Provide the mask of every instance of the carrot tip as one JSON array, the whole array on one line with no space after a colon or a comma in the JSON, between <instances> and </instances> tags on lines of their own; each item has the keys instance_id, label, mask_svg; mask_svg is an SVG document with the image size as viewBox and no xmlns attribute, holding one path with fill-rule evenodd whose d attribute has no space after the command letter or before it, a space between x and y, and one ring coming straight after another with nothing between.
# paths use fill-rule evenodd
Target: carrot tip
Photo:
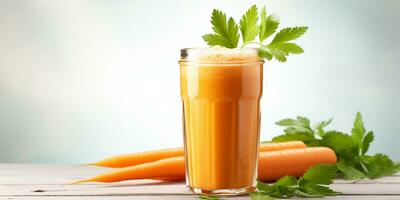
<instances>
[{"instance_id":1,"label":"carrot tip","mask_svg":"<svg viewBox=\"0 0 400 200\"><path fill-rule=\"evenodd\" d=\"M83 164L77 165L77 167L88 166L94 166L97 164L95 163L85 163L87 164Z\"/></svg>"},{"instance_id":2,"label":"carrot tip","mask_svg":"<svg viewBox=\"0 0 400 200\"><path fill-rule=\"evenodd\" d=\"M84 179L82 180L75 181L70 183L70 185L76 185L81 183L90 182L92 181L89 179Z\"/></svg>"}]
</instances>

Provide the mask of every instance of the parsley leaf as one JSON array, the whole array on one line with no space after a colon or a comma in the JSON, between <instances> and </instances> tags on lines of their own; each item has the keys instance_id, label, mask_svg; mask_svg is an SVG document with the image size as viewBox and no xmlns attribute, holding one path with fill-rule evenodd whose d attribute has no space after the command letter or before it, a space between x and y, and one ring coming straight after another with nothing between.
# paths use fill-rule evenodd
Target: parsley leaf
<instances>
[{"instance_id":1,"label":"parsley leaf","mask_svg":"<svg viewBox=\"0 0 400 200\"><path fill-rule=\"evenodd\" d=\"M351 135L355 143L360 147L362 147L362 142L365 132L366 132L365 129L362 117L360 113L358 112L356 115L356 116L352 130L352 135Z\"/></svg>"},{"instance_id":2,"label":"parsley leaf","mask_svg":"<svg viewBox=\"0 0 400 200\"><path fill-rule=\"evenodd\" d=\"M280 179L273 184L268 184L258 181L257 188L260 192L255 193L251 194L252 200L259 200L270 199L271 197L284 198L296 196L303 197L318 197L334 195L340 194L332 190L327 186L332 183L336 175L337 169L336 165L320 164L322 165L317 165L307 170L307 171L303 176L298 179L292 176L286 176Z\"/></svg>"},{"instance_id":3,"label":"parsley leaf","mask_svg":"<svg viewBox=\"0 0 400 200\"><path fill-rule=\"evenodd\" d=\"M327 185L333 183L333 179L336 177L337 167L336 165L329 165L324 164L320 165L316 165L315 167L309 169L303 176L299 181L300 190L305 193L316 196L316 197L321 196L331 196L336 195L341 193L337 192L336 192L330 189Z\"/></svg>"},{"instance_id":4,"label":"parsley leaf","mask_svg":"<svg viewBox=\"0 0 400 200\"><path fill-rule=\"evenodd\" d=\"M259 38L260 42L262 42L273 34L277 29L279 25L279 20L278 16L274 15L270 15L267 17L266 9L264 6L261 12L261 20Z\"/></svg>"},{"instance_id":5,"label":"parsley leaf","mask_svg":"<svg viewBox=\"0 0 400 200\"><path fill-rule=\"evenodd\" d=\"M275 123L278 124L276 125L287 127L284 131L285 133L290 134L303 133L307 133L311 135L314 135L314 133L310 126L310 120L305 117L299 116L295 119L289 118L281 120Z\"/></svg>"},{"instance_id":6,"label":"parsley leaf","mask_svg":"<svg viewBox=\"0 0 400 200\"><path fill-rule=\"evenodd\" d=\"M277 31L279 24L279 18L275 15L268 15L265 6L259 13L256 5L253 5L242 17L239 23L239 27L231 16L228 21L226 14L214 8L211 19L212 27L214 33L203 35L203 39L209 46L220 46L228 48L237 48L241 34L243 43L240 47L244 47L249 44L256 44L259 46L258 51L258 55L262 58L270 60L274 58L281 62L286 62L288 54L300 54L304 52L303 48L296 44L288 41L291 41L300 37L306 32L308 28L304 26L284 28L278 32L269 44L263 44L263 42ZM258 24L259 18L260 13L260 24ZM255 41L258 34L258 41Z\"/></svg>"},{"instance_id":7,"label":"parsley leaf","mask_svg":"<svg viewBox=\"0 0 400 200\"><path fill-rule=\"evenodd\" d=\"M286 62L287 60L286 56L290 53L288 53L283 51L279 49L273 48L271 48L267 46L265 46L265 48L269 48L269 50L274 57L279 61L282 62Z\"/></svg>"},{"instance_id":8,"label":"parsley leaf","mask_svg":"<svg viewBox=\"0 0 400 200\"><path fill-rule=\"evenodd\" d=\"M292 126L307 127L308 129L310 122L308 118L301 116L299 116L295 119L290 118L279 120L281 121L276 122L277 125L281 126L285 126L289 127Z\"/></svg>"},{"instance_id":9,"label":"parsley leaf","mask_svg":"<svg viewBox=\"0 0 400 200\"><path fill-rule=\"evenodd\" d=\"M296 39L300 37L307 31L308 27L299 27L285 28L278 32L270 44L262 46L265 48L263 51L267 51L274 56L277 60L281 62L285 62L286 61L286 57L290 54L300 54L304 52L304 51L301 47L294 43L286 43L289 41Z\"/></svg>"},{"instance_id":10,"label":"parsley leaf","mask_svg":"<svg viewBox=\"0 0 400 200\"><path fill-rule=\"evenodd\" d=\"M242 17L240 21L240 29L242 34L243 42L243 46L247 44L249 42L255 39L259 32L259 26L257 25L258 19L258 11L256 5L253 5Z\"/></svg>"},{"instance_id":11,"label":"parsley leaf","mask_svg":"<svg viewBox=\"0 0 400 200\"><path fill-rule=\"evenodd\" d=\"M369 149L369 147L371 143L374 139L374 135L372 131L370 131L370 133L369 131L363 139L362 148L362 155L364 155Z\"/></svg>"},{"instance_id":12,"label":"parsley leaf","mask_svg":"<svg viewBox=\"0 0 400 200\"><path fill-rule=\"evenodd\" d=\"M324 128L326 127L332 122L333 118L330 119L326 121L323 121L319 122L315 125L314 126L318 135L322 137L326 135L325 134Z\"/></svg>"},{"instance_id":13,"label":"parsley leaf","mask_svg":"<svg viewBox=\"0 0 400 200\"><path fill-rule=\"evenodd\" d=\"M272 139L272 142L283 142L297 140L302 141L308 145L310 144L308 143L315 141L316 139L311 135L307 133L306 133L298 132L300 133L293 134L289 134L281 135L277 136Z\"/></svg>"},{"instance_id":14,"label":"parsley leaf","mask_svg":"<svg viewBox=\"0 0 400 200\"><path fill-rule=\"evenodd\" d=\"M273 200L274 198L268 195L261 192L254 192L250 194L251 199L254 200Z\"/></svg>"},{"instance_id":15,"label":"parsley leaf","mask_svg":"<svg viewBox=\"0 0 400 200\"><path fill-rule=\"evenodd\" d=\"M258 50L258 56L263 57L261 58L265 58L269 60L272 60L273 56L273 54L272 54L270 49L266 47L262 46L260 46Z\"/></svg>"},{"instance_id":16,"label":"parsley leaf","mask_svg":"<svg viewBox=\"0 0 400 200\"><path fill-rule=\"evenodd\" d=\"M296 54L300 54L304 52L304 51L301 47L294 43L284 43L280 44L274 45L272 47L271 45L269 46L274 48L272 49L275 49L285 53L285 55L290 54L288 53Z\"/></svg>"},{"instance_id":17,"label":"parsley leaf","mask_svg":"<svg viewBox=\"0 0 400 200\"><path fill-rule=\"evenodd\" d=\"M217 200L221 199L217 196L206 196L202 195L204 196L199 196L199 199L206 200Z\"/></svg>"},{"instance_id":18,"label":"parsley leaf","mask_svg":"<svg viewBox=\"0 0 400 200\"><path fill-rule=\"evenodd\" d=\"M363 156L363 163L367 169L366 171L366 175L370 178L377 178L379 177L391 175L399 171L399 164L395 164L387 155L381 154L376 154L373 156Z\"/></svg>"},{"instance_id":19,"label":"parsley leaf","mask_svg":"<svg viewBox=\"0 0 400 200\"><path fill-rule=\"evenodd\" d=\"M354 179L362 179L366 177L364 173L361 171L355 168L354 164L350 163L348 163L344 160L342 160L337 163L337 164L339 171L342 173L343 177L343 178L351 180Z\"/></svg>"},{"instance_id":20,"label":"parsley leaf","mask_svg":"<svg viewBox=\"0 0 400 200\"><path fill-rule=\"evenodd\" d=\"M337 167L336 165L332 165L322 164L320 165L316 165L315 167L311 168L303 175L303 179L313 183L316 184L321 184L328 185L334 182L332 180L336 177Z\"/></svg>"},{"instance_id":21,"label":"parsley leaf","mask_svg":"<svg viewBox=\"0 0 400 200\"><path fill-rule=\"evenodd\" d=\"M323 185L309 183L306 181L302 181L300 185L300 190L301 192L299 196L304 197L317 197L330 196L334 196L341 193L332 190L328 187Z\"/></svg>"},{"instance_id":22,"label":"parsley leaf","mask_svg":"<svg viewBox=\"0 0 400 200\"><path fill-rule=\"evenodd\" d=\"M299 116L295 119L289 118L281 120L275 123L277 124L277 125L286 127L284 131L285 133L284 135L280 135L273 138L272 141L275 142L282 142L287 141L298 140L302 141L309 146L325 146L320 139L319 139L314 136L319 135L319 132L324 132L323 128L324 128L330 124L331 120L319 122L316 126L319 127L314 129L310 127L310 120L305 117Z\"/></svg>"},{"instance_id":23,"label":"parsley leaf","mask_svg":"<svg viewBox=\"0 0 400 200\"><path fill-rule=\"evenodd\" d=\"M337 155L341 158L345 158L350 160L356 156L358 155L358 151L357 147L350 136L344 133L336 131L328 131L326 135L323 137L323 141L325 145L333 149Z\"/></svg>"},{"instance_id":24,"label":"parsley leaf","mask_svg":"<svg viewBox=\"0 0 400 200\"><path fill-rule=\"evenodd\" d=\"M236 48L238 44L239 40L239 30L238 26L232 17L231 16L227 22L227 19L226 14L221 11L214 9L212 13L211 22L213 26L212 29L214 30L214 34L207 34L203 36L203 38L207 43L207 44L212 46L217 45L229 48Z\"/></svg>"},{"instance_id":25,"label":"parsley leaf","mask_svg":"<svg viewBox=\"0 0 400 200\"><path fill-rule=\"evenodd\" d=\"M286 134L277 136L272 139L273 142L282 142L286 141L299 140L304 142L309 146L326 146L322 144L322 140L319 139L315 136L320 134L325 133L323 129L330 124L331 120L319 122L316 126L318 128L311 128L310 124L310 120L305 117L299 116L294 119L290 118L284 119L276 122L277 125L285 127L284 132Z\"/></svg>"},{"instance_id":26,"label":"parsley leaf","mask_svg":"<svg viewBox=\"0 0 400 200\"><path fill-rule=\"evenodd\" d=\"M302 26L298 27L293 27L285 28L278 32L270 44L271 45L275 45L280 44L296 39L300 37L307 31L308 27Z\"/></svg>"},{"instance_id":27,"label":"parsley leaf","mask_svg":"<svg viewBox=\"0 0 400 200\"><path fill-rule=\"evenodd\" d=\"M289 118L278 121L276 125L285 126L284 133L285 134L274 137L271 141L284 141L301 140L308 146L324 146L329 147L334 150L337 156L338 160L337 166L339 171L339 175L346 179L356 179L371 178L371 179L394 174L400 170L400 164L392 161L388 156L383 154L367 155L370 146L374 139L374 135L372 131L366 131L362 116L358 111L350 135L343 132L332 130L326 131L325 128L331 123L332 119L325 121L318 122L312 129L309 125L310 123L308 119L304 117L298 117L294 119Z\"/></svg>"}]
</instances>

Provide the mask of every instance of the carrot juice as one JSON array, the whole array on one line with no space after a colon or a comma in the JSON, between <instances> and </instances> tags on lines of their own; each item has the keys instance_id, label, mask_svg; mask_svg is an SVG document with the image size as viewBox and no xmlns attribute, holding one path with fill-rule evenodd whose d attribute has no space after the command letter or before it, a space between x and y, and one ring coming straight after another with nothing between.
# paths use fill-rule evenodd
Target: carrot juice
<instances>
[{"instance_id":1,"label":"carrot juice","mask_svg":"<svg viewBox=\"0 0 400 200\"><path fill-rule=\"evenodd\" d=\"M188 186L196 193L233 194L240 194L254 191L256 181L260 124L260 100L262 93L262 74L263 62L257 55L257 49L209 49L182 49L181 54L180 68L181 96L183 103L183 121L187 182Z\"/></svg>"}]
</instances>

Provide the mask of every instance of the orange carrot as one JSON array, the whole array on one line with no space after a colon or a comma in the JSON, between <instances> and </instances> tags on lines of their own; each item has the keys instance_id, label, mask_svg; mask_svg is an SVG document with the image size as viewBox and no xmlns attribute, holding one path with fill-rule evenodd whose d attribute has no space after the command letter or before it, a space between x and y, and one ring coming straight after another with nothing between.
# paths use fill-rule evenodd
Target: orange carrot
<instances>
[{"instance_id":1,"label":"orange carrot","mask_svg":"<svg viewBox=\"0 0 400 200\"><path fill-rule=\"evenodd\" d=\"M312 147L308 148L291 149L267 152L262 152L259 154L258 177L260 181L271 181L276 180L286 175L301 176L309 168L318 164L327 164L336 163L336 155L332 149L325 147ZM161 160L123 168L106 173L84 180L75 183L90 182L112 182L136 179L152 179L172 181L173 180L185 180L185 165L184 156L167 158Z\"/></svg>"},{"instance_id":2,"label":"orange carrot","mask_svg":"<svg viewBox=\"0 0 400 200\"><path fill-rule=\"evenodd\" d=\"M110 172L104 173L94 177L87 179L81 180L74 183L91 182L114 182L126 180L137 179L158 179L161 177L182 177L181 180L185 178L185 162L183 156L178 156L180 157L175 157L167 158L155 161L134 166L127 167L115 170Z\"/></svg>"},{"instance_id":3,"label":"orange carrot","mask_svg":"<svg viewBox=\"0 0 400 200\"><path fill-rule=\"evenodd\" d=\"M121 155L108 158L105 159L92 164L91 165L116 168L132 166L162 159L172 157L183 156L185 151L181 148L172 148L170 149L164 149L152 151L138 153ZM290 141L288 142L266 143L260 143L260 152L280 150L287 149L304 148L307 146L301 141Z\"/></svg>"},{"instance_id":4,"label":"orange carrot","mask_svg":"<svg viewBox=\"0 0 400 200\"><path fill-rule=\"evenodd\" d=\"M260 143L259 150L259 152L275 151L279 150L292 149L305 148L307 147L304 142L300 141L288 141L286 142L276 142L264 143Z\"/></svg>"},{"instance_id":5,"label":"orange carrot","mask_svg":"<svg viewBox=\"0 0 400 200\"><path fill-rule=\"evenodd\" d=\"M335 152L331 149L326 147L309 147L311 148L292 149L262 153L259 154L258 171L258 179L262 181L273 181L287 175L295 176L297 177L302 175L310 168L318 164L334 164L337 160Z\"/></svg>"},{"instance_id":6,"label":"orange carrot","mask_svg":"<svg viewBox=\"0 0 400 200\"><path fill-rule=\"evenodd\" d=\"M185 180L185 178L183 178L180 176L171 176L167 177L155 178L152 180L157 180L167 182L173 182Z\"/></svg>"},{"instance_id":7,"label":"orange carrot","mask_svg":"<svg viewBox=\"0 0 400 200\"><path fill-rule=\"evenodd\" d=\"M183 149L181 148L171 148L169 149L164 149L152 151L138 153L121 155L117 156L110 157L92 164L93 165L105 167L110 167L115 168L132 166L136 165L155 161L166 158L173 157L183 156L184 154Z\"/></svg>"}]
</instances>

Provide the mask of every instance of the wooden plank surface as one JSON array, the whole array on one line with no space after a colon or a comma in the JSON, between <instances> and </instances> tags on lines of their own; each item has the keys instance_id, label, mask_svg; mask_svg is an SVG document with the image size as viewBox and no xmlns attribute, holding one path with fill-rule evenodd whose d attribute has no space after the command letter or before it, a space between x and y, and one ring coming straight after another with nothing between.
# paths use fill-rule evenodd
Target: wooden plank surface
<instances>
[{"instance_id":1,"label":"wooden plank surface","mask_svg":"<svg viewBox=\"0 0 400 200\"><path fill-rule=\"evenodd\" d=\"M85 200L100 199L98 200L113 199L121 200L130 199L198 199L198 196L190 192L186 187L184 182L177 182L171 183L147 180L128 181L116 183L109 183L105 184L97 183L90 183L75 185L68 184L73 181L87 177L110 170L105 168L82 166L52 165L30 164L0 164L0 199L42 199L46 200L53 199L57 200L72 199L81 199ZM400 175L396 175L379 179L354 181L336 180L332 187L336 190L344 193L344 195L333 197L323 199L400 199ZM247 196L228 198L231 199L249 199Z\"/></svg>"}]
</instances>

